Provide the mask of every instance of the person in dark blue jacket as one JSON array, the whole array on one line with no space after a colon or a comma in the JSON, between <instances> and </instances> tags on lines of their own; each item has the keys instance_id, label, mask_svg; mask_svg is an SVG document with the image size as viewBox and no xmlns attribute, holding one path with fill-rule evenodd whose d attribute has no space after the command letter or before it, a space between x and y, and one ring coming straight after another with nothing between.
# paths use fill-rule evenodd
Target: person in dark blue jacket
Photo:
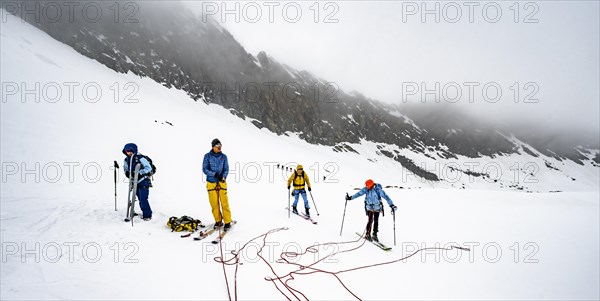
<instances>
[{"instance_id":1,"label":"person in dark blue jacket","mask_svg":"<svg viewBox=\"0 0 600 301\"><path fill-rule=\"evenodd\" d=\"M380 184L376 184L373 180L370 179L365 182L365 187L352 196L346 196L346 200L352 200L366 194L365 201L365 207L368 217L368 221L365 239L378 241L377 233L378 231L378 224L379 214L383 209L381 198L385 199L392 210L392 214L394 214L397 208L393 203L389 196L385 192ZM373 233L371 237L371 229L373 229Z\"/></svg>"},{"instance_id":2,"label":"person in dark blue jacket","mask_svg":"<svg viewBox=\"0 0 600 301\"><path fill-rule=\"evenodd\" d=\"M132 173L134 173L136 164L140 163L141 165L138 177L138 181L136 194L139 201L139 205L142 211L143 216L141 217L146 221L151 220L152 216L152 211L148 200L149 194L149 187L152 187L151 181L149 176L152 170L152 167L148 160L139 154L137 145L133 143L127 143L124 147L122 151L126 156L123 165L124 167L125 175L129 178Z\"/></svg>"},{"instance_id":3,"label":"person in dark blue jacket","mask_svg":"<svg viewBox=\"0 0 600 301\"><path fill-rule=\"evenodd\" d=\"M212 149L204 156L202 169L207 178L207 188L209 196L209 200L215 222L215 228L217 228L224 224L224 230L226 231L230 228L232 219L228 200L226 179L228 175L229 169L227 156L221 152L222 144L216 137L211 143Z\"/></svg>"}]
</instances>

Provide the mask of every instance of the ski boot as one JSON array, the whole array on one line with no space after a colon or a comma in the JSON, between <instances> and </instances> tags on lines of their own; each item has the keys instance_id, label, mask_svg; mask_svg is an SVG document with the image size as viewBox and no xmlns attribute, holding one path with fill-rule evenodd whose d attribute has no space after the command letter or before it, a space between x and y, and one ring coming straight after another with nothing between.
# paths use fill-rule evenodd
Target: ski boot
<instances>
[{"instance_id":1,"label":"ski boot","mask_svg":"<svg viewBox=\"0 0 600 301\"><path fill-rule=\"evenodd\" d=\"M292 212L295 214L299 214L296 206L292 206Z\"/></svg>"},{"instance_id":2,"label":"ski boot","mask_svg":"<svg viewBox=\"0 0 600 301\"><path fill-rule=\"evenodd\" d=\"M216 229L222 226L222 222L220 220L218 223L217 221L214 225L214 229Z\"/></svg>"},{"instance_id":3,"label":"ski boot","mask_svg":"<svg viewBox=\"0 0 600 301\"><path fill-rule=\"evenodd\" d=\"M372 241L372 238L370 234L368 233L367 233L364 238L369 241Z\"/></svg>"},{"instance_id":4,"label":"ski boot","mask_svg":"<svg viewBox=\"0 0 600 301\"><path fill-rule=\"evenodd\" d=\"M231 227L231 223L225 223L223 230L226 231L228 231Z\"/></svg>"},{"instance_id":5,"label":"ski boot","mask_svg":"<svg viewBox=\"0 0 600 301\"><path fill-rule=\"evenodd\" d=\"M309 208L307 207L305 207L305 212L306 216L310 218Z\"/></svg>"},{"instance_id":6,"label":"ski boot","mask_svg":"<svg viewBox=\"0 0 600 301\"><path fill-rule=\"evenodd\" d=\"M373 232L372 236L372 240L376 242L379 242L377 234L377 232Z\"/></svg>"}]
</instances>

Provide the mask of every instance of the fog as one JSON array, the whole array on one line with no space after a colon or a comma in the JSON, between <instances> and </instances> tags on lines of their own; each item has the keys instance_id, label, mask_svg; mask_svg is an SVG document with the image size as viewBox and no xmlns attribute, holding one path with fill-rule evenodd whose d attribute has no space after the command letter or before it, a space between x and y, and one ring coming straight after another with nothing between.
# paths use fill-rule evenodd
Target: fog
<instances>
[{"instance_id":1,"label":"fog","mask_svg":"<svg viewBox=\"0 0 600 301\"><path fill-rule=\"evenodd\" d=\"M525 2L405 2L381 1L377 2L295 2L286 6L286 2L187 2L194 11L208 15L218 21L252 54L265 51L274 58L299 70L306 70L322 78L337 84L345 91L356 90L367 96L384 102L402 105L406 103L449 103L481 118L515 127L530 127L563 132L576 131L597 142L600 130L599 55L599 2L593 1L563 2L559 1Z\"/></svg>"}]
</instances>

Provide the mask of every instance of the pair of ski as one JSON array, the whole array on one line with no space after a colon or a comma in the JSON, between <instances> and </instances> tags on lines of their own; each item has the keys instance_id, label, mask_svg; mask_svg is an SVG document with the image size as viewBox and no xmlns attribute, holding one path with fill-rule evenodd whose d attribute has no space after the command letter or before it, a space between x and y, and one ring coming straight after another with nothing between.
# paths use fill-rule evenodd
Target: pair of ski
<instances>
[{"instance_id":1,"label":"pair of ski","mask_svg":"<svg viewBox=\"0 0 600 301\"><path fill-rule=\"evenodd\" d=\"M300 212L296 213L292 212L291 213L304 219L311 222L311 223L316 225L317 223L317 221L313 219L309 216L308 216L304 213ZM289 209L289 207L286 207L285 210L288 211Z\"/></svg>"},{"instance_id":2,"label":"pair of ski","mask_svg":"<svg viewBox=\"0 0 600 301\"><path fill-rule=\"evenodd\" d=\"M367 239L365 238L368 242L369 241L384 251L391 251L392 248L387 246L380 242L376 241L372 239ZM362 238L363 238L365 237L361 234L357 232L355 233Z\"/></svg>"},{"instance_id":3,"label":"pair of ski","mask_svg":"<svg viewBox=\"0 0 600 301\"><path fill-rule=\"evenodd\" d=\"M142 164L136 164L134 174L130 175L129 187L128 198L128 205L126 215L124 221L127 222L131 221L133 227L133 218L135 215L135 210L134 210L136 198L138 180L139 172ZM132 159L130 159L130 164L133 164Z\"/></svg>"},{"instance_id":4,"label":"pair of ski","mask_svg":"<svg viewBox=\"0 0 600 301\"><path fill-rule=\"evenodd\" d=\"M196 229L191 232L181 235L182 238L189 237L193 234L197 232L199 230L197 229ZM202 224L201 224L197 227L202 228L206 228L206 226ZM209 225L210 227L214 227L214 223ZM205 230L200 230L201 232L203 231L207 231Z\"/></svg>"},{"instance_id":5,"label":"pair of ski","mask_svg":"<svg viewBox=\"0 0 600 301\"><path fill-rule=\"evenodd\" d=\"M214 227L214 223L210 225L209 226L207 230L202 230L200 231L198 236L193 238L195 241L199 241L203 240L219 230L219 228L223 228L222 227L216 228ZM231 228L227 230L222 229L219 235L212 240L213 245L214 244L218 244L225 236L230 230L231 232ZM232 221L230 225L233 227L237 222L236 220ZM181 237L188 237L193 233L189 233L189 234L182 235Z\"/></svg>"}]
</instances>

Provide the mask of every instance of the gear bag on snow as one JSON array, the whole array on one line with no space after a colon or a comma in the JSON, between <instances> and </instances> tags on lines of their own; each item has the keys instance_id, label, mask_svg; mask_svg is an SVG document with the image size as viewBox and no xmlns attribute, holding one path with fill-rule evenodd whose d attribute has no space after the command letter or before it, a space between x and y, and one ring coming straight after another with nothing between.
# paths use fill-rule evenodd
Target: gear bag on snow
<instances>
[{"instance_id":1,"label":"gear bag on snow","mask_svg":"<svg viewBox=\"0 0 600 301\"><path fill-rule=\"evenodd\" d=\"M192 232L196 230L199 226L203 226L200 220L184 215L185 216L179 217L173 216L168 219L167 226L174 232L188 231Z\"/></svg>"}]
</instances>

